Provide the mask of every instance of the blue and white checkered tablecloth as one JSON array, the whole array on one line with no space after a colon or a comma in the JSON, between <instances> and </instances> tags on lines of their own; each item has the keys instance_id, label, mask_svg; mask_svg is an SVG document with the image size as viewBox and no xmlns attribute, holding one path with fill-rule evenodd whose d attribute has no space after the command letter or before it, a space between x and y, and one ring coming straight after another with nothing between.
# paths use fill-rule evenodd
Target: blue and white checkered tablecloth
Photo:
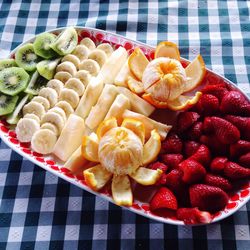
<instances>
[{"instance_id":1,"label":"blue and white checkered tablecloth","mask_svg":"<svg viewBox=\"0 0 250 250\"><path fill-rule=\"evenodd\" d=\"M17 154L0 141L0 249L85 249L125 249L158 249L177 249L246 250L250 249L249 225L250 221L250 203L244 206L234 215L218 223L202 227L173 226L156 222L134 214L126 210L109 203L86 192L45 171ZM191 0L187 1L129 1L86 1L82 3L64 0L44 1L7 1L1 0L0 5L0 58L7 57L10 51L19 44L38 33L57 27L72 25L94 27L114 32L153 45L162 40L170 40L178 44L183 57L191 59L200 52L208 67L236 83L245 93L250 94L250 22L249 18L250 6L250 1L216 1L212 0L206 1Z\"/></svg>"}]
</instances>

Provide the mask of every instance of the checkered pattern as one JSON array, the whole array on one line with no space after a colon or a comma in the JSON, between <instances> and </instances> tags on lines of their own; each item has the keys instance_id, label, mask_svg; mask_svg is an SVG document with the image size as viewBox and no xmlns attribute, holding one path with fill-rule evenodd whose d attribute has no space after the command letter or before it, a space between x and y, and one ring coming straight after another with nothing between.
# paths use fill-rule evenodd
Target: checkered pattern
<instances>
[{"instance_id":1,"label":"checkered pattern","mask_svg":"<svg viewBox=\"0 0 250 250\"><path fill-rule=\"evenodd\" d=\"M250 221L250 203L243 207L234 215L219 223L200 227L193 227L183 226L179 227L158 223L127 211L94 196L60 179L29 162L7 147L4 143L0 141L0 249L132 249L230 249L248 250L250 245L249 227ZM128 3L124 1L87 1L83 3L55 0L42 4L26 0L9 2L11 1L0 1L0 57L4 58L19 44L38 33L57 27L72 25L95 27L118 33L127 37L153 45L162 40L170 40L179 44L181 56L191 59L200 52L208 67L236 83L245 93L250 94L249 78L250 74L250 24L249 17L250 5L249 1L197 1L132 1Z\"/></svg>"}]
</instances>

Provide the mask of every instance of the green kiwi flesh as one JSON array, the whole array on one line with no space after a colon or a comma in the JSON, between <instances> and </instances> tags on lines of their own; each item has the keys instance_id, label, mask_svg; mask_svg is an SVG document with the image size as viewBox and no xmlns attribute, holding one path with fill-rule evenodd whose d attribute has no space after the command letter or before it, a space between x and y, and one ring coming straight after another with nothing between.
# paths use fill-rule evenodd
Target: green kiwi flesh
<instances>
[{"instance_id":1,"label":"green kiwi flesh","mask_svg":"<svg viewBox=\"0 0 250 250\"><path fill-rule=\"evenodd\" d=\"M34 71L36 68L36 64L38 63L39 59L38 55L35 54L34 48L33 44L29 43L20 47L17 51L15 55L15 60L18 66L26 70L27 71Z\"/></svg>"},{"instance_id":2,"label":"green kiwi flesh","mask_svg":"<svg viewBox=\"0 0 250 250\"><path fill-rule=\"evenodd\" d=\"M1 71L0 72L0 92L12 96L16 95L22 91L27 87L30 77L28 73L22 68L16 67L10 67L12 68L7 68Z\"/></svg>"},{"instance_id":3,"label":"green kiwi flesh","mask_svg":"<svg viewBox=\"0 0 250 250\"><path fill-rule=\"evenodd\" d=\"M30 94L34 95L38 95L40 89L46 86L46 85L48 81L47 79L41 76L38 72L39 71L35 71L32 76L27 87L24 92Z\"/></svg>"},{"instance_id":4,"label":"green kiwi flesh","mask_svg":"<svg viewBox=\"0 0 250 250\"><path fill-rule=\"evenodd\" d=\"M59 34L59 35L54 42L50 45L52 49L60 55L66 55L70 53L74 50L77 45L78 41L78 36L76 30L72 27L68 27L70 28L67 28Z\"/></svg>"},{"instance_id":5,"label":"green kiwi flesh","mask_svg":"<svg viewBox=\"0 0 250 250\"><path fill-rule=\"evenodd\" d=\"M17 65L14 59L4 59L0 60L0 71L6 68L14 67L18 66Z\"/></svg>"},{"instance_id":6,"label":"green kiwi flesh","mask_svg":"<svg viewBox=\"0 0 250 250\"><path fill-rule=\"evenodd\" d=\"M19 97L17 96L11 96L0 93L0 116L5 115L12 113L15 108L17 102Z\"/></svg>"},{"instance_id":7,"label":"green kiwi flesh","mask_svg":"<svg viewBox=\"0 0 250 250\"><path fill-rule=\"evenodd\" d=\"M56 39L56 35L55 35L51 33L43 33L39 35L38 35L35 40L33 46L34 44L34 50L36 54L45 59L50 59L56 56L55 50L51 49L50 44L52 44Z\"/></svg>"},{"instance_id":8,"label":"green kiwi flesh","mask_svg":"<svg viewBox=\"0 0 250 250\"><path fill-rule=\"evenodd\" d=\"M42 76L48 80L51 80L54 76L56 68L61 59L62 58L56 58L58 59L50 60L44 60L38 63L37 66L37 70L41 76Z\"/></svg>"}]
</instances>

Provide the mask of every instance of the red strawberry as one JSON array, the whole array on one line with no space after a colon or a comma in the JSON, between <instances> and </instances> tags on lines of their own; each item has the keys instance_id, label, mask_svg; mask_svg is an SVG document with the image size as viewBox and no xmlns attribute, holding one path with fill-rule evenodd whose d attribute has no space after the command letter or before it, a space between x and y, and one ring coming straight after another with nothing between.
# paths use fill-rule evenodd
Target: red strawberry
<instances>
[{"instance_id":1,"label":"red strawberry","mask_svg":"<svg viewBox=\"0 0 250 250\"><path fill-rule=\"evenodd\" d=\"M242 140L237 141L235 144L230 145L230 156L234 158L234 157L238 157L240 155L250 152L250 142Z\"/></svg>"},{"instance_id":2,"label":"red strawberry","mask_svg":"<svg viewBox=\"0 0 250 250\"><path fill-rule=\"evenodd\" d=\"M202 181L206 174L206 170L205 169L200 163L193 160L187 159L179 164L179 169L182 170L183 174L182 179L185 183L190 184L196 183L200 181Z\"/></svg>"},{"instance_id":3,"label":"red strawberry","mask_svg":"<svg viewBox=\"0 0 250 250\"><path fill-rule=\"evenodd\" d=\"M213 159L210 165L210 170L214 173L222 173L225 167L226 163L229 160L225 157L217 157Z\"/></svg>"},{"instance_id":4,"label":"red strawberry","mask_svg":"<svg viewBox=\"0 0 250 250\"><path fill-rule=\"evenodd\" d=\"M222 99L220 106L221 113L228 114L243 115L242 114L246 115L250 115L250 105L243 94L238 91L228 91L230 92L226 93Z\"/></svg>"},{"instance_id":5,"label":"red strawberry","mask_svg":"<svg viewBox=\"0 0 250 250\"><path fill-rule=\"evenodd\" d=\"M203 210L211 212L216 212L224 208L228 202L228 196L222 189L208 185L204 184L195 184L190 187L189 190L191 205L193 207L197 207L201 210Z\"/></svg>"},{"instance_id":6,"label":"red strawberry","mask_svg":"<svg viewBox=\"0 0 250 250\"><path fill-rule=\"evenodd\" d=\"M230 182L226 179L221 176L217 175L209 174L209 173L205 176L204 183L211 186L218 187L225 191L227 191L233 188L232 187L232 186Z\"/></svg>"},{"instance_id":7,"label":"red strawberry","mask_svg":"<svg viewBox=\"0 0 250 250\"><path fill-rule=\"evenodd\" d=\"M191 159L200 163L205 166L208 166L211 160L211 156L209 148L205 145L202 144L198 149L189 159Z\"/></svg>"},{"instance_id":8,"label":"red strawberry","mask_svg":"<svg viewBox=\"0 0 250 250\"><path fill-rule=\"evenodd\" d=\"M163 163L165 164L171 169L177 168L179 163L183 160L183 156L180 154L162 154L160 157Z\"/></svg>"},{"instance_id":9,"label":"red strawberry","mask_svg":"<svg viewBox=\"0 0 250 250\"><path fill-rule=\"evenodd\" d=\"M218 98L216 96L209 94L203 94L200 99L198 103L197 102L198 108L202 114L207 115L212 115L216 114L219 110L219 106L220 106Z\"/></svg>"},{"instance_id":10,"label":"red strawberry","mask_svg":"<svg viewBox=\"0 0 250 250\"><path fill-rule=\"evenodd\" d=\"M243 167L250 168L250 152L248 153L243 155L239 158L239 162Z\"/></svg>"},{"instance_id":11,"label":"red strawberry","mask_svg":"<svg viewBox=\"0 0 250 250\"><path fill-rule=\"evenodd\" d=\"M237 163L228 161L225 166L224 171L224 175L229 178L233 180L241 179L245 178L249 178L250 176L250 169L243 167L238 164Z\"/></svg>"},{"instance_id":12,"label":"red strawberry","mask_svg":"<svg viewBox=\"0 0 250 250\"><path fill-rule=\"evenodd\" d=\"M203 126L202 122L196 122L190 127L192 128L188 129L187 134L186 134L188 139L193 140L199 140L199 139L202 134L202 130Z\"/></svg>"},{"instance_id":13,"label":"red strawberry","mask_svg":"<svg viewBox=\"0 0 250 250\"><path fill-rule=\"evenodd\" d=\"M194 154L198 149L200 145L201 144L195 141L187 141L185 142L184 143L184 153L186 157L188 157Z\"/></svg>"},{"instance_id":14,"label":"red strawberry","mask_svg":"<svg viewBox=\"0 0 250 250\"><path fill-rule=\"evenodd\" d=\"M181 153L182 149L182 142L180 138L176 134L172 134L168 136L162 143L162 149L165 151L163 152L170 153Z\"/></svg>"},{"instance_id":15,"label":"red strawberry","mask_svg":"<svg viewBox=\"0 0 250 250\"><path fill-rule=\"evenodd\" d=\"M176 198L172 192L172 191L165 187L161 187L156 194L155 194L150 202L150 208L151 210L155 210L161 208L166 208L174 210L176 210L178 207Z\"/></svg>"},{"instance_id":16,"label":"red strawberry","mask_svg":"<svg viewBox=\"0 0 250 250\"><path fill-rule=\"evenodd\" d=\"M225 118L227 120L233 124L240 130L242 137L243 138L250 141L250 118L248 117L235 116L231 115L226 115Z\"/></svg>"},{"instance_id":17,"label":"red strawberry","mask_svg":"<svg viewBox=\"0 0 250 250\"><path fill-rule=\"evenodd\" d=\"M210 126L212 127L215 134L220 142L224 144L231 144L237 142L240 138L240 133L236 126L224 119L214 116L212 117L206 117L204 121L204 129L210 131ZM208 128L209 126L209 130Z\"/></svg>"},{"instance_id":18,"label":"red strawberry","mask_svg":"<svg viewBox=\"0 0 250 250\"><path fill-rule=\"evenodd\" d=\"M203 94L211 94L215 96L220 100L224 97L223 96L229 91L226 88L225 84L215 84L213 85L208 85L203 88L202 91Z\"/></svg>"},{"instance_id":19,"label":"red strawberry","mask_svg":"<svg viewBox=\"0 0 250 250\"><path fill-rule=\"evenodd\" d=\"M177 120L177 128L180 133L182 133L188 129L199 119L200 115L198 113L194 112L182 112L178 115Z\"/></svg>"},{"instance_id":20,"label":"red strawberry","mask_svg":"<svg viewBox=\"0 0 250 250\"><path fill-rule=\"evenodd\" d=\"M201 211L197 208L180 208L178 209L177 210L177 219L185 221L184 222L184 223L189 225L191 224L210 223L212 220L212 216L209 212L203 211Z\"/></svg>"},{"instance_id":21,"label":"red strawberry","mask_svg":"<svg viewBox=\"0 0 250 250\"><path fill-rule=\"evenodd\" d=\"M158 161L158 162L151 163L149 166L149 168L155 170L159 169L163 171L164 174L167 170L169 168L163 163Z\"/></svg>"}]
</instances>

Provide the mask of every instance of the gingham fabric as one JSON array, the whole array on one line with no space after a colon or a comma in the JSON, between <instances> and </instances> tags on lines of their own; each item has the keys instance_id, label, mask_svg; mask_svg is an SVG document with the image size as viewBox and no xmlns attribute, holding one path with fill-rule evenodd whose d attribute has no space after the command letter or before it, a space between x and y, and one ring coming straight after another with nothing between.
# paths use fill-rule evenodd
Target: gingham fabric
<instances>
[{"instance_id":1,"label":"gingham fabric","mask_svg":"<svg viewBox=\"0 0 250 250\"><path fill-rule=\"evenodd\" d=\"M250 249L249 225L250 221L250 202L232 216L218 223L207 226L194 227L184 226L175 226L159 223L134 214L94 196L60 179L29 162L17 154L0 141L0 249L93 249L144 249L177 249L246 250ZM38 1L0 1L0 57L4 58L19 44L38 33L54 28L71 25L94 27L114 32L153 45L162 40L168 40L178 43L182 57L193 59L198 53L202 54L207 67L235 82L245 93L250 94L249 78L250 74L250 40L249 1L149 1L99 1L85 1L83 3L53 0L42 4Z\"/></svg>"}]
</instances>

